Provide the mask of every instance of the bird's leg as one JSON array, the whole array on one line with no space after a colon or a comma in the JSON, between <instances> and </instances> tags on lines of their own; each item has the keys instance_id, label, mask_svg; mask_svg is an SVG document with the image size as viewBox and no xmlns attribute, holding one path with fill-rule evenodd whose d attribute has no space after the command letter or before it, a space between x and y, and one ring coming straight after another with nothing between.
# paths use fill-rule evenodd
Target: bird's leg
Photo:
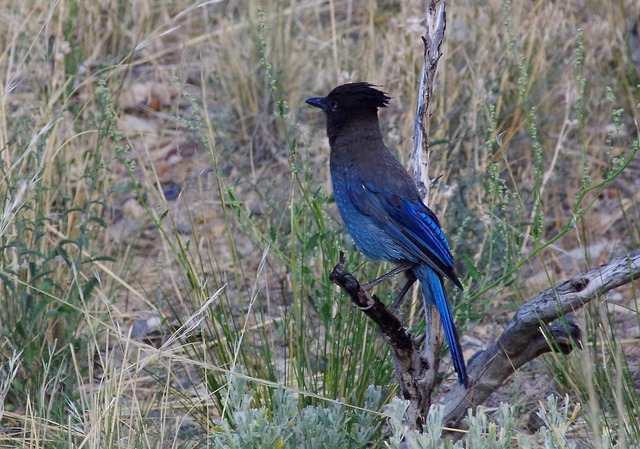
<instances>
[{"instance_id":1,"label":"bird's leg","mask_svg":"<svg viewBox=\"0 0 640 449\"><path fill-rule=\"evenodd\" d=\"M375 279L360 286L365 290L369 290L382 282L391 278L404 271L408 270L413 266L410 264L401 264L392 270Z\"/></svg>"},{"instance_id":2,"label":"bird's leg","mask_svg":"<svg viewBox=\"0 0 640 449\"><path fill-rule=\"evenodd\" d=\"M401 290L398 294L391 307L392 310L396 310L401 304L406 294L411 288L415 282L416 282L417 278L412 270L406 271L407 281Z\"/></svg>"}]
</instances>

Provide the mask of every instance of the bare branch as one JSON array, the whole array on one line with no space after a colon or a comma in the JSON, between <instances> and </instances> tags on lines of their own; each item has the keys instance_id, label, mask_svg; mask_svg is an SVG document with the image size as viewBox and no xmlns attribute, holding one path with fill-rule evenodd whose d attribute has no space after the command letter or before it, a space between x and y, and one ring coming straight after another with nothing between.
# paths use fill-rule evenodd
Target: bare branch
<instances>
[{"instance_id":1,"label":"bare branch","mask_svg":"<svg viewBox=\"0 0 640 449\"><path fill-rule=\"evenodd\" d=\"M454 387L443 399L445 406L445 422L448 427L458 427L466 416L468 407L480 405L516 370L526 363L544 353L551 351L548 338L552 337L559 348L564 352L570 352L573 346L571 342L580 341L579 329L574 325L559 325L546 328L547 338L543 336L542 331L546 325L568 313L576 310L610 290L640 278L640 249L616 259L607 264L579 275L539 294L522 306L509 323L499 339L487 349L476 353L469 362L468 369L470 384L467 390L459 386Z\"/></svg>"},{"instance_id":2,"label":"bare branch","mask_svg":"<svg viewBox=\"0 0 640 449\"><path fill-rule=\"evenodd\" d=\"M430 155L428 138L429 132L429 118L431 114L431 101L434 92L436 71L439 60L442 55L440 48L442 44L446 27L446 15L444 2L440 3L436 0L430 0L426 16L426 26L425 33L422 38L424 46L424 63L419 88L414 129L414 142L413 153L414 179L427 205L430 182L429 175Z\"/></svg>"},{"instance_id":3,"label":"bare branch","mask_svg":"<svg viewBox=\"0 0 640 449\"><path fill-rule=\"evenodd\" d=\"M411 402L407 411L406 422L414 430L421 430L430 405L431 389L425 388L424 381L428 377L424 374L429 371L429 366L420 356L420 345L404 327L399 319L382 303L375 296L371 296L351 273L347 272L344 266L344 256L341 251L339 262L330 275L330 280L347 292L353 303L378 325L380 334L390 346L396 375L400 389L400 396Z\"/></svg>"},{"instance_id":4,"label":"bare branch","mask_svg":"<svg viewBox=\"0 0 640 449\"><path fill-rule=\"evenodd\" d=\"M429 119L431 115L431 104L435 87L435 79L439 60L442 54L440 50L446 28L446 15L444 2L440 3L436 0L430 0L426 14L425 23L425 33L422 39L424 46L424 63L419 88L414 129L414 145L413 152L414 180L422 195L424 201L428 206L430 181L429 174L430 159L429 140ZM426 364L433 369L423 371L425 376L421 381L424 391L420 398L423 402L421 407L426 407L422 412L427 413L431 403L431 393L437 381L437 375L439 364L441 349L443 343L441 323L434 307L427 307L425 311L426 331L422 357Z\"/></svg>"},{"instance_id":5,"label":"bare branch","mask_svg":"<svg viewBox=\"0 0 640 449\"><path fill-rule=\"evenodd\" d=\"M364 289L356 278L350 273L346 271L344 264L344 253L340 251L340 260L330 275L329 278L333 283L341 287L350 297L353 303L379 326L380 332L389 343L394 351L402 354L413 350L413 343L411 335L404 327L402 323L376 296L372 296Z\"/></svg>"}]
</instances>

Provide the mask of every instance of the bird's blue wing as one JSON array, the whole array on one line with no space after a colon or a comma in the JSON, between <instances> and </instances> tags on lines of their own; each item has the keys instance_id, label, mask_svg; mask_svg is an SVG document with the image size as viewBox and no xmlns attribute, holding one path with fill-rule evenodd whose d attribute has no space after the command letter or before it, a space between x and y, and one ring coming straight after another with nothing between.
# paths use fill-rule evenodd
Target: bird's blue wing
<instances>
[{"instance_id":1,"label":"bird's blue wing","mask_svg":"<svg viewBox=\"0 0 640 449\"><path fill-rule=\"evenodd\" d=\"M417 261L425 262L442 275L453 281L458 287L462 288L461 284L453 270L453 261L448 242L434 213L418 199L410 200L392 192L386 191L368 183L350 183L348 187L349 196L353 203L360 211L373 219L379 227L388 232L403 249Z\"/></svg>"}]
</instances>

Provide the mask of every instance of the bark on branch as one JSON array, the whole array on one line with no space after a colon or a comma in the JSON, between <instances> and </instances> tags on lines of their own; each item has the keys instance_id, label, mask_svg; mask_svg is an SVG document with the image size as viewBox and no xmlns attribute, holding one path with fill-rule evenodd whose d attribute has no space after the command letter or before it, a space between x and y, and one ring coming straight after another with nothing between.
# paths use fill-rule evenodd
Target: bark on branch
<instances>
[{"instance_id":1,"label":"bark on branch","mask_svg":"<svg viewBox=\"0 0 640 449\"><path fill-rule=\"evenodd\" d=\"M610 290L640 278L640 250L636 250L625 256L620 257L602 266L578 275L563 283L540 293L521 307L511 320L498 340L486 349L475 354L470 360L468 366L470 384L467 390L459 386L454 387L443 399L446 417L445 422L448 427L458 427L467 414L467 407L480 405L516 370L529 361L544 353L552 350L541 332L546 329L562 352L569 353L573 347L571 340L579 341L580 332L576 325L566 326L562 324L546 328L546 325L570 312L577 310L589 302L600 297Z\"/></svg>"},{"instance_id":2,"label":"bark on branch","mask_svg":"<svg viewBox=\"0 0 640 449\"><path fill-rule=\"evenodd\" d=\"M349 296L354 304L364 313L377 324L381 335L390 346L395 373L400 387L400 397L410 401L406 419L412 429L421 430L427 413L430 406L432 385L425 385L432 380L427 374L435 371L420 354L420 344L403 325L400 319L375 296L371 296L368 291L364 290L356 278L350 273L346 271L344 264L344 254L340 251L340 260L329 277L332 282L342 288Z\"/></svg>"},{"instance_id":3,"label":"bark on branch","mask_svg":"<svg viewBox=\"0 0 640 449\"><path fill-rule=\"evenodd\" d=\"M429 0L425 21L425 32L422 38L424 48L423 59L423 68L419 87L414 130L414 145L412 157L414 166L414 179L422 195L424 203L428 205L431 181L429 177L430 156L429 141L429 124L432 100L434 94L436 74L446 27L446 17L445 4L436 0ZM417 429L421 429L422 422L428 411L432 401L431 394L436 384L441 350L443 339L441 322L434 305L425 311L426 331L421 358L423 364L420 373L419 384L415 385L422 390L415 410L410 405L407 420L410 426L415 424Z\"/></svg>"},{"instance_id":4,"label":"bark on branch","mask_svg":"<svg viewBox=\"0 0 640 449\"><path fill-rule=\"evenodd\" d=\"M414 179L427 205L428 205L429 189L431 182L429 178L430 154L428 137L429 133L429 124L431 100L434 94L436 73L439 60L442 55L441 47L446 29L446 12L444 2L440 3L435 0L430 0L425 19L425 33L422 37L424 48L424 60L422 74L420 80L416 110L416 117L414 126L413 165Z\"/></svg>"}]
</instances>

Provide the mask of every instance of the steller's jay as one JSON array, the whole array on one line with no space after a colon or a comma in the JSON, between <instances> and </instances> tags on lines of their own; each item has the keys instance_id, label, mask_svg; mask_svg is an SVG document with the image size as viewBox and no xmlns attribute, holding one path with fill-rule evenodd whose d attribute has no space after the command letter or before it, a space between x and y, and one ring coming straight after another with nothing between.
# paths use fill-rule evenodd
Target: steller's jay
<instances>
[{"instance_id":1,"label":"steller's jay","mask_svg":"<svg viewBox=\"0 0 640 449\"><path fill-rule=\"evenodd\" d=\"M420 281L426 309L433 303L438 310L459 382L466 387L468 383L465 363L453 317L452 308L445 295L442 277L446 277L462 290L462 285L455 273L448 242L441 229L437 217L423 202L413 179L384 144L378 121L378 109L388 106L390 97L364 81L338 86L325 97L308 98L306 103L322 109L326 116L326 126L330 147L330 168L335 199L340 214L348 230L361 251L371 259L391 261L410 270L409 276Z\"/></svg>"}]
</instances>

